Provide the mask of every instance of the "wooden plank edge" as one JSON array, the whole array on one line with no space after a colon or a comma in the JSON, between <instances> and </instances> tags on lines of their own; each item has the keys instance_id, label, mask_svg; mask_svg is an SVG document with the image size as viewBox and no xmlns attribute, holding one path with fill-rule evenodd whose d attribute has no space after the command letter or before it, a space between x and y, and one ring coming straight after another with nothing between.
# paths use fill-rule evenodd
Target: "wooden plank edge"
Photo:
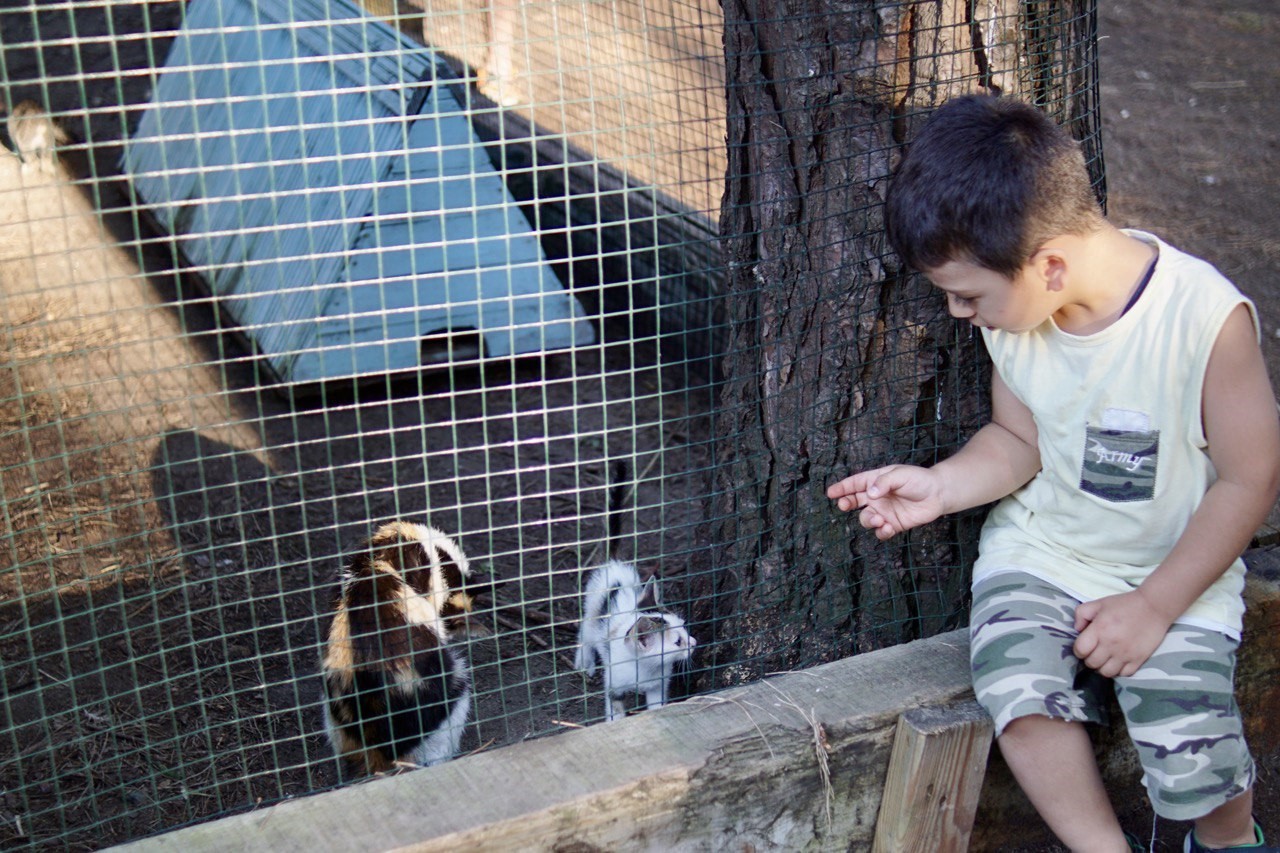
<instances>
[{"instance_id":1,"label":"wooden plank edge","mask_svg":"<svg viewBox=\"0 0 1280 853\"><path fill-rule=\"evenodd\" d=\"M993 736L993 724L987 712L973 700L951 707L910 709L899 718L876 828L873 853L897 853L905 851L963 851L968 848Z\"/></svg>"},{"instance_id":2,"label":"wooden plank edge","mask_svg":"<svg viewBox=\"0 0 1280 853\"><path fill-rule=\"evenodd\" d=\"M612 723L604 723L465 757L434 767L354 785L144 839L119 848L135 851L305 849L312 853L401 849L431 850L672 849L677 847L791 849L809 846L869 849L898 716L909 709L971 699L967 631L961 630L689 700Z\"/></svg>"}]
</instances>

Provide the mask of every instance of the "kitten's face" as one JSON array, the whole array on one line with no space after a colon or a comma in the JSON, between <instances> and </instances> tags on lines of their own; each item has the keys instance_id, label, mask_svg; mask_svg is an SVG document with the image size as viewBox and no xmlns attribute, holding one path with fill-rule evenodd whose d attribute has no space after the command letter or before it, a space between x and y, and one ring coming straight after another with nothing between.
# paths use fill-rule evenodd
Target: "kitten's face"
<instances>
[{"instance_id":1,"label":"kitten's face","mask_svg":"<svg viewBox=\"0 0 1280 853\"><path fill-rule=\"evenodd\" d=\"M689 634L681 619L680 624L669 627L664 634L664 653L669 655L674 652L677 661L682 662L690 660L697 640Z\"/></svg>"},{"instance_id":2,"label":"kitten's face","mask_svg":"<svg viewBox=\"0 0 1280 853\"><path fill-rule=\"evenodd\" d=\"M637 655L641 657L660 657L664 663L678 663L686 661L691 657L696 641L688 632L682 619L674 614L664 613L657 615L648 615L638 619L629 633L629 638L634 645Z\"/></svg>"}]
</instances>

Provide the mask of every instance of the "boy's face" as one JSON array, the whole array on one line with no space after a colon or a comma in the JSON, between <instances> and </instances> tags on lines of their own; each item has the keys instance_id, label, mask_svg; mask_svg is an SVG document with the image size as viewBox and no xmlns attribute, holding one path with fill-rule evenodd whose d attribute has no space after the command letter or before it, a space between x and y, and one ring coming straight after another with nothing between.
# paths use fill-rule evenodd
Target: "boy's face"
<instances>
[{"instance_id":1,"label":"boy's face","mask_svg":"<svg viewBox=\"0 0 1280 853\"><path fill-rule=\"evenodd\" d=\"M1014 279L968 261L951 261L924 273L931 283L946 295L949 313L955 318L965 320L980 328L999 329L1011 332L1025 332L1037 327L1055 313L1060 306L1053 291L1039 274L1034 264L1026 264Z\"/></svg>"}]
</instances>

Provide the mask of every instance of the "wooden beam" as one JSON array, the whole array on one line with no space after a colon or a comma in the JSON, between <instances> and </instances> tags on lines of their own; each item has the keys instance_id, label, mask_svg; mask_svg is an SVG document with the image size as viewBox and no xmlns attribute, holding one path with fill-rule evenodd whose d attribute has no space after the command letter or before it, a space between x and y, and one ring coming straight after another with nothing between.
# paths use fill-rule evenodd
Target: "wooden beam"
<instances>
[{"instance_id":1,"label":"wooden beam","mask_svg":"<svg viewBox=\"0 0 1280 853\"><path fill-rule=\"evenodd\" d=\"M877 850L959 850L992 851L1049 840L1048 831L999 759L982 777L991 734L982 718L966 723L954 715L966 708L978 716L970 684L967 628L679 703L620 720L463 757L441 765L333 790L141 840L120 849L145 853L294 849L317 853L356 853L408 848L420 851L681 850L871 850L878 832L888 834ZM1247 555L1245 643L1238 659L1237 690L1252 748L1263 758L1280 755L1280 724L1274 723L1280 680L1280 551ZM1133 793L1137 764L1121 754L1132 749L1118 715L1100 734L1110 755L1102 770L1116 803ZM950 821L952 836L892 834L894 826L923 830L933 820ZM910 785L893 782L890 763L906 766ZM983 788L977 822L971 822L979 785ZM928 779L946 796L929 796Z\"/></svg>"},{"instance_id":2,"label":"wooden beam","mask_svg":"<svg viewBox=\"0 0 1280 853\"><path fill-rule=\"evenodd\" d=\"M873 853L904 853L908 851L967 851L987 764L993 730L991 718L974 700L954 706L912 709L899 716L874 838Z\"/></svg>"},{"instance_id":3,"label":"wooden beam","mask_svg":"<svg viewBox=\"0 0 1280 853\"><path fill-rule=\"evenodd\" d=\"M945 705L971 698L966 632L962 630L674 704L628 717L465 757L436 766L358 784L136 842L124 849L136 851L198 851L298 849L314 853L357 853L406 848L422 851L679 850L737 850L870 849L894 728L900 715L913 707Z\"/></svg>"},{"instance_id":4,"label":"wooden beam","mask_svg":"<svg viewBox=\"0 0 1280 853\"><path fill-rule=\"evenodd\" d=\"M1250 545L1250 549L1267 548L1272 548L1280 543L1280 530L1268 520L1263 522L1258 529L1253 538Z\"/></svg>"}]
</instances>

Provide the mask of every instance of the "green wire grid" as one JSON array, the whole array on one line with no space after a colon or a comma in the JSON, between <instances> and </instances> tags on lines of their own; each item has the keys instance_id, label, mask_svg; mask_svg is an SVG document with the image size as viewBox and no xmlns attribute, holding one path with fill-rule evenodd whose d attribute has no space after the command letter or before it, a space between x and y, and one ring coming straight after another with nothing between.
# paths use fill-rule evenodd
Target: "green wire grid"
<instances>
[{"instance_id":1,"label":"green wire grid","mask_svg":"<svg viewBox=\"0 0 1280 853\"><path fill-rule=\"evenodd\" d=\"M621 556L662 567L665 604L689 617L700 651L676 695L711 687L701 663L722 643L741 643L696 620L714 477L722 461L714 424L726 411L721 363L731 341L719 227L726 172L724 23L720 3L701 0L367 2L369 17L436 51L476 141L443 143L486 158L510 199L462 206L476 216L485 205L528 222L559 285L581 303L595 340L517 358L487 358L446 337L451 365L397 370L334 383L292 383L263 362L249 334L207 284L215 261L194 265L121 173L121 153L140 123L192 5L230 0L126 4L81 0L0 7L0 108L38 103L65 133L52 171L0 150L0 847L93 849L342 785L325 733L319 669L338 571L377 525L393 519L428 522L457 538L476 565L508 581L481 614L494 636L468 643L476 703L461 751L488 749L601 721L601 690L572 669L584 572L605 558L610 468L624 460L631 484ZM1020 83L1081 138L1103 194L1092 3L1018 3L999 25L1021 34L1071 81L1032 79ZM964 589L913 588L893 587L883 605L906 638L962 623ZM960 425L938 419L895 431L886 442L935 458L961 442ZM245 180L233 197L303 205L334 163L299 153L311 183L288 193ZM849 590L817 590L811 614L832 643L802 665L845 653L838 631ZM952 370L918 409L945 413L954 400L982 401L982 370ZM972 550L973 525L960 525L947 553L913 555L913 577L956 569ZM902 291L897 315L940 320L942 306L918 285ZM391 313L377 310L343 317L387 331ZM330 284L289 282L319 302ZM411 248L451 248L454 242L419 235ZM306 261L335 250L312 244L289 260ZM960 331L941 343L976 356ZM336 224L353 233L369 219L353 213ZM885 16L922 4L879 3ZM241 243L252 228L219 232ZM830 211L855 223L865 211ZM237 68L231 56L208 74ZM374 211L377 230L394 217Z\"/></svg>"}]
</instances>

